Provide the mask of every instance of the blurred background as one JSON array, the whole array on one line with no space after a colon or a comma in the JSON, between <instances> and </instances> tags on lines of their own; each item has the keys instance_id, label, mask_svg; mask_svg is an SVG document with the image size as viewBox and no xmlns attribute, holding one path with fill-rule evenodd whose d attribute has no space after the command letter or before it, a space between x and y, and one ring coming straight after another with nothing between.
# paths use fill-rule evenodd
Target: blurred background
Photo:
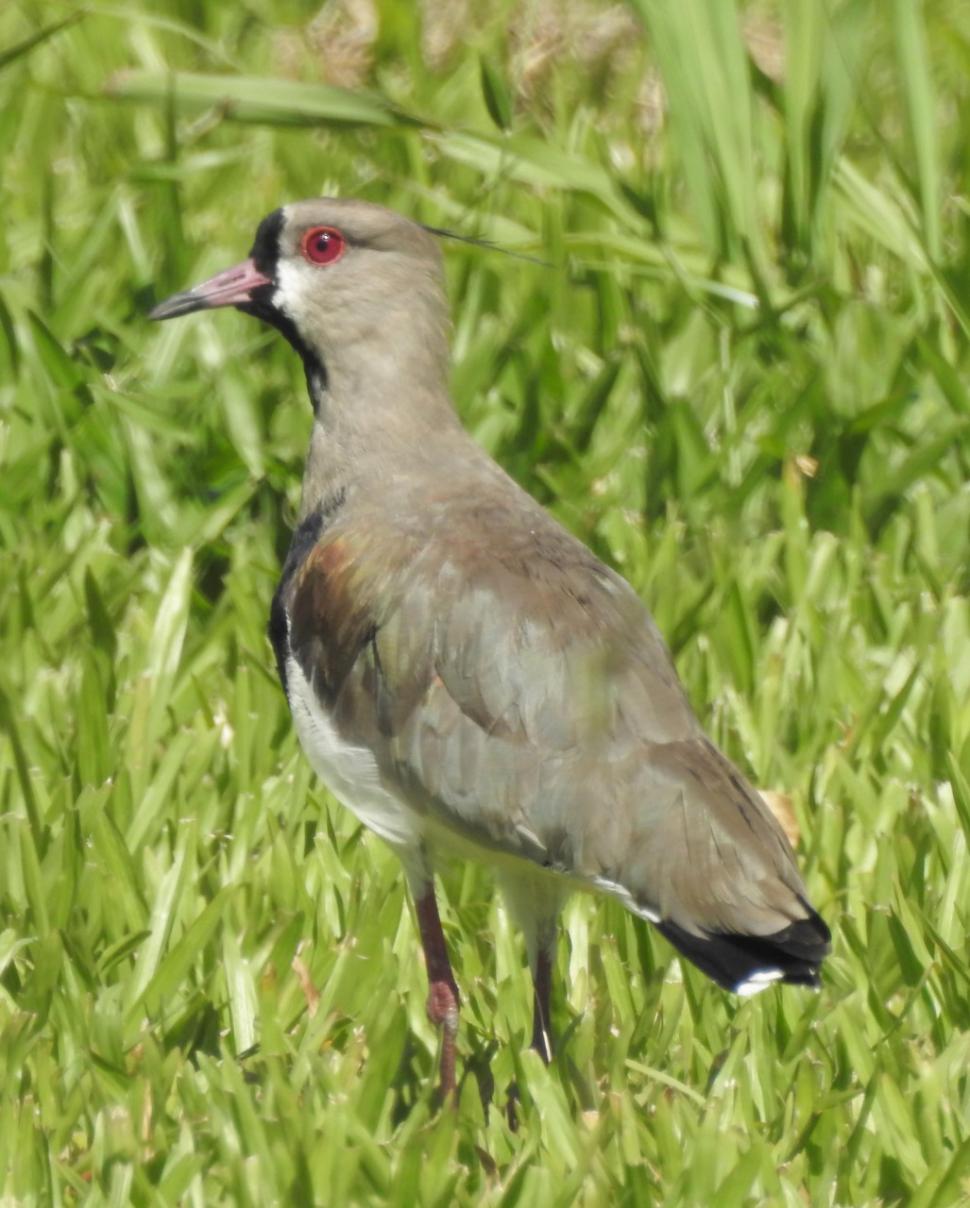
<instances>
[{"instance_id":1,"label":"blurred background","mask_svg":"<svg viewBox=\"0 0 970 1208\"><path fill-rule=\"evenodd\" d=\"M7 0L0 24L0 1203L955 1204L970 1196L970 488L970 84L968 0L524 0L520 3L219 0L65 4ZM144 319L154 302L244 257L260 217L285 201L322 194L364 197L543 263L453 241L444 245L454 318L454 396L466 426L517 479L634 585L655 612L702 720L782 816L836 943L821 995L775 990L741 1003L714 988L614 904L576 900L566 913L554 1014L561 1052L548 1071L527 1051L532 1003L522 950L481 868L457 868L445 881L445 924L463 997L460 1110L439 1114L432 1099L436 1036L424 1017L424 973L397 862L315 783L296 749L263 630L292 525L310 419L300 363L275 335L230 312L156 328ZM521 1091L520 1130L510 1132L503 1105L513 1079Z\"/></svg>"}]
</instances>

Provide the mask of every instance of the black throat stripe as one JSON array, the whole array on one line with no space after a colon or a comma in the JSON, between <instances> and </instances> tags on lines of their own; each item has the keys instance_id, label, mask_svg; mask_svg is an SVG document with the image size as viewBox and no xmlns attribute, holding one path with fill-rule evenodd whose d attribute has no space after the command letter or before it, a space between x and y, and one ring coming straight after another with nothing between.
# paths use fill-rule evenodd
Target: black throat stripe
<instances>
[{"instance_id":1,"label":"black throat stripe","mask_svg":"<svg viewBox=\"0 0 970 1208\"><path fill-rule=\"evenodd\" d=\"M284 224L284 212L282 208L277 208L263 219L258 227L250 253L257 269L262 273L275 281L279 252L279 240Z\"/></svg>"},{"instance_id":2,"label":"black throat stripe","mask_svg":"<svg viewBox=\"0 0 970 1208\"><path fill-rule=\"evenodd\" d=\"M259 319L279 331L300 356L304 366L311 403L316 411L318 391L313 388L316 381L324 389L327 381L326 368L316 353L306 342L291 318L276 305L277 271L280 253L280 240L285 220L284 209L278 208L263 219L258 227L250 255L258 271L270 278L272 284L253 289L249 303L238 306L239 310Z\"/></svg>"}]
</instances>

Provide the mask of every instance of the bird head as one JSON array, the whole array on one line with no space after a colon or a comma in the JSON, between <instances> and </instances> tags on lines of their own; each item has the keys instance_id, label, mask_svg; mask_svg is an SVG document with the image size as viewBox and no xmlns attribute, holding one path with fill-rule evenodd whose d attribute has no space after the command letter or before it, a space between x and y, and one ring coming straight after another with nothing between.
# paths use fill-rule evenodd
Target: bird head
<instances>
[{"instance_id":1,"label":"bird head","mask_svg":"<svg viewBox=\"0 0 970 1208\"><path fill-rule=\"evenodd\" d=\"M206 309L231 306L277 328L301 354L311 382L315 374L325 381L336 366L358 376L365 365L398 364L421 349L430 365L447 363L447 310L442 281L441 254L433 232L381 206L355 200L324 198L289 204L270 213L260 224L248 259L159 304L149 315L162 321Z\"/></svg>"}]
</instances>

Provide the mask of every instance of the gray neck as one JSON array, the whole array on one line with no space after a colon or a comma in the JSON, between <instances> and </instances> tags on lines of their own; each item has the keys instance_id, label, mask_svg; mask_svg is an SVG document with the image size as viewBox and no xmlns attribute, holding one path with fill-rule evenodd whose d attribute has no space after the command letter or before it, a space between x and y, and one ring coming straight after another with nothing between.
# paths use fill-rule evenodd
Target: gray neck
<instances>
[{"instance_id":1,"label":"gray neck","mask_svg":"<svg viewBox=\"0 0 970 1208\"><path fill-rule=\"evenodd\" d=\"M447 386L448 348L443 335L425 342L377 340L328 351L325 374L308 366L307 380L315 417L308 451L300 509L300 520L331 498L341 494L349 503L361 484L389 484L404 474L412 478L439 469L454 456L455 442L469 441L454 412Z\"/></svg>"}]
</instances>

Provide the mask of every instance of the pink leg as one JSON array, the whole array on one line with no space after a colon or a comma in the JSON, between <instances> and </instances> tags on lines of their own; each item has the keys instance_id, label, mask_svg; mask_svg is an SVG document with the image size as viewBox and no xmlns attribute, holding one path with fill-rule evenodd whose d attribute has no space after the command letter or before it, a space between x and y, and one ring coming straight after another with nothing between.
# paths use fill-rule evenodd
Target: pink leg
<instances>
[{"instance_id":1,"label":"pink leg","mask_svg":"<svg viewBox=\"0 0 970 1208\"><path fill-rule=\"evenodd\" d=\"M554 924L537 938L532 970L534 993L533 1033L531 1047L547 1065L552 1061L552 1041L550 1007L553 959L555 948L556 931ZM512 1131L518 1131L518 1107L519 1095L517 1086L514 1082L510 1087L506 1111L509 1125Z\"/></svg>"},{"instance_id":2,"label":"pink leg","mask_svg":"<svg viewBox=\"0 0 970 1208\"><path fill-rule=\"evenodd\" d=\"M546 1064L550 1063L552 1052L550 1014L550 1006L553 950L551 945L544 944L538 947L533 969L534 997L534 1014L532 1047L540 1056Z\"/></svg>"},{"instance_id":3,"label":"pink leg","mask_svg":"<svg viewBox=\"0 0 970 1208\"><path fill-rule=\"evenodd\" d=\"M440 1072L440 1089L443 1099L455 1092L456 1082L455 1076L456 1044L460 998L450 965L436 901L433 880L428 880L420 894L415 893L415 904L420 934L425 955L429 986L427 1010L430 1021L442 1030L442 1046Z\"/></svg>"}]
</instances>

